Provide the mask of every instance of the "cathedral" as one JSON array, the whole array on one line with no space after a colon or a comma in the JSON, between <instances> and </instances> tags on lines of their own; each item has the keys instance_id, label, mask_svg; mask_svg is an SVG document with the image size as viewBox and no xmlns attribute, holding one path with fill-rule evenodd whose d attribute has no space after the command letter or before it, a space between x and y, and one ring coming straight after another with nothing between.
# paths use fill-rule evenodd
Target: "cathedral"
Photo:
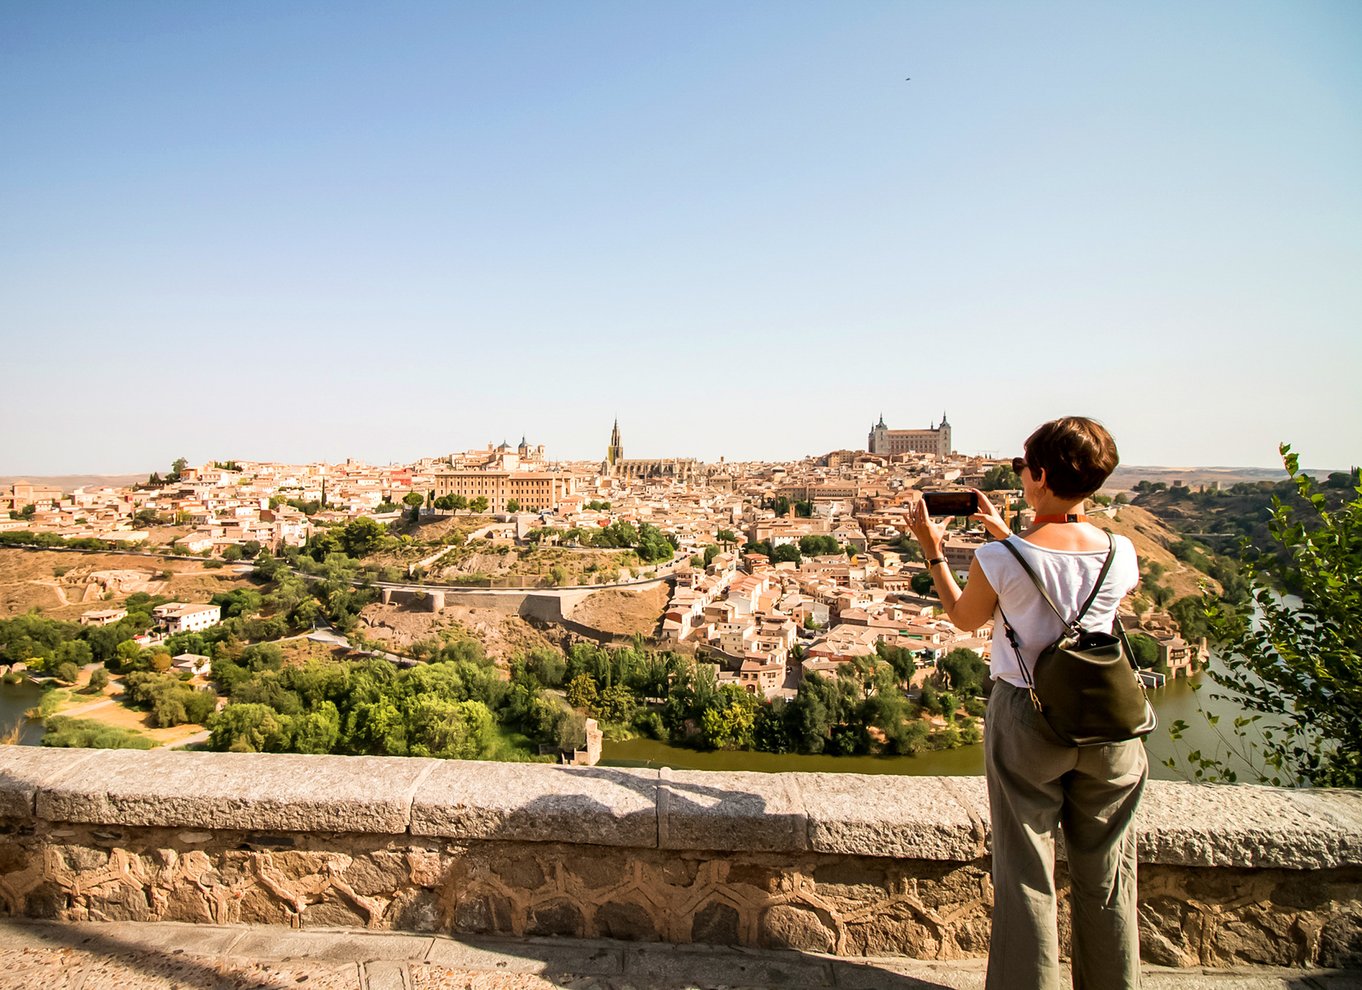
<instances>
[{"instance_id":1,"label":"cathedral","mask_svg":"<svg viewBox=\"0 0 1362 990\"><path fill-rule=\"evenodd\" d=\"M605 477L635 480L662 480L687 481L699 474L699 463L694 459L624 459L619 426L616 418L611 434L605 460L601 463L601 473Z\"/></svg>"}]
</instances>

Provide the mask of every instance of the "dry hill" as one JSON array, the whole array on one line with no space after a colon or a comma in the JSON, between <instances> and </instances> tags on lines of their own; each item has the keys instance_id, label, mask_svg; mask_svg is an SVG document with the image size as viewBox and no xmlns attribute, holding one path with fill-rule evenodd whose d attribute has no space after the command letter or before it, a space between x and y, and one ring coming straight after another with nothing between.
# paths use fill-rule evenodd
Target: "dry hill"
<instances>
[{"instance_id":1,"label":"dry hill","mask_svg":"<svg viewBox=\"0 0 1362 990\"><path fill-rule=\"evenodd\" d=\"M1174 590L1174 600L1199 593L1203 583L1218 593L1220 585L1208 576L1177 559L1167 547L1179 541L1180 537L1149 512L1136 506L1126 505L1115 508L1114 516L1095 515L1090 517L1094 525L1131 539L1141 561L1142 571L1151 561L1163 565L1163 573L1159 578L1159 583Z\"/></svg>"},{"instance_id":2,"label":"dry hill","mask_svg":"<svg viewBox=\"0 0 1362 990\"><path fill-rule=\"evenodd\" d=\"M87 554L0 547L0 619L40 608L47 617L75 622L86 610L116 606L136 592L164 595L177 601L206 602L215 594L250 585L233 567L207 568L197 561L169 560L114 553Z\"/></svg>"},{"instance_id":3,"label":"dry hill","mask_svg":"<svg viewBox=\"0 0 1362 990\"><path fill-rule=\"evenodd\" d=\"M580 603L569 616L572 620L613 635L628 637L638 635L651 638L657 631L669 597L669 586L665 583L640 591L609 589L594 593Z\"/></svg>"}]
</instances>

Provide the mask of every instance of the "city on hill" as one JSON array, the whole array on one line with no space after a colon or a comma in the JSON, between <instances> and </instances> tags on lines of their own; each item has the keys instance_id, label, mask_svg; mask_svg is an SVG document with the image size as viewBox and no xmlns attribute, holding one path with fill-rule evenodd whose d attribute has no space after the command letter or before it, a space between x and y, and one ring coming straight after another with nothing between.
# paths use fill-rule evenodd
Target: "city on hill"
<instances>
[{"instance_id":1,"label":"city on hill","mask_svg":"<svg viewBox=\"0 0 1362 990\"><path fill-rule=\"evenodd\" d=\"M38 683L49 745L205 745L213 748L596 761L603 739L639 734L699 747L838 754L909 753L979 740L991 629L962 634L943 618L905 515L926 488L981 488L1017 530L1030 520L1009 461L957 453L945 414L924 429L897 429L878 419L859 445L788 463L704 463L690 458L633 456L616 421L598 462L558 462L525 438L400 465L183 461L131 484L62 487L17 481L0 491L0 659L6 681ZM1242 595L1229 557L1181 537L1140 503L1192 491L1177 478L1095 495L1087 511L1097 524L1136 541L1145 579L1122 610L1150 683L1193 671L1207 656L1196 602L1201 588ZM945 543L948 564L963 578L986 534L960 518ZM1202 496L1252 497L1268 482L1202 486Z\"/></svg>"}]
</instances>

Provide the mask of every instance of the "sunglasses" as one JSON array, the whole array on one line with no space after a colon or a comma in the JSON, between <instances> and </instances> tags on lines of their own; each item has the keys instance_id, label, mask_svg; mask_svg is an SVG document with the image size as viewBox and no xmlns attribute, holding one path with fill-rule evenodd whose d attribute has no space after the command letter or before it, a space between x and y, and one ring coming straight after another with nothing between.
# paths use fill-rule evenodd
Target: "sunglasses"
<instances>
[{"instance_id":1,"label":"sunglasses","mask_svg":"<svg viewBox=\"0 0 1362 990\"><path fill-rule=\"evenodd\" d=\"M1026 466L1025 457L1012 457L1011 464L1013 472L1019 475Z\"/></svg>"}]
</instances>

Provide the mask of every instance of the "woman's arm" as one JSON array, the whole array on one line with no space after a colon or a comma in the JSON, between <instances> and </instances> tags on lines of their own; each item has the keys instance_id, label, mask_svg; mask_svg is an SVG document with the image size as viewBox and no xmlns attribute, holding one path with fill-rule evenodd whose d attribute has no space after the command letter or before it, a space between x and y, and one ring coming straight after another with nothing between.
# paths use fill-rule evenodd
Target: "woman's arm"
<instances>
[{"instance_id":1,"label":"woman's arm","mask_svg":"<svg viewBox=\"0 0 1362 990\"><path fill-rule=\"evenodd\" d=\"M946 615L955 626L963 631L973 631L992 617L997 601L996 591L990 584L977 560L972 562L966 588L961 591L950 568L944 559L943 544L946 523L935 523L927 513L923 503L920 499L908 512L909 526L920 544L936 591Z\"/></svg>"}]
</instances>

